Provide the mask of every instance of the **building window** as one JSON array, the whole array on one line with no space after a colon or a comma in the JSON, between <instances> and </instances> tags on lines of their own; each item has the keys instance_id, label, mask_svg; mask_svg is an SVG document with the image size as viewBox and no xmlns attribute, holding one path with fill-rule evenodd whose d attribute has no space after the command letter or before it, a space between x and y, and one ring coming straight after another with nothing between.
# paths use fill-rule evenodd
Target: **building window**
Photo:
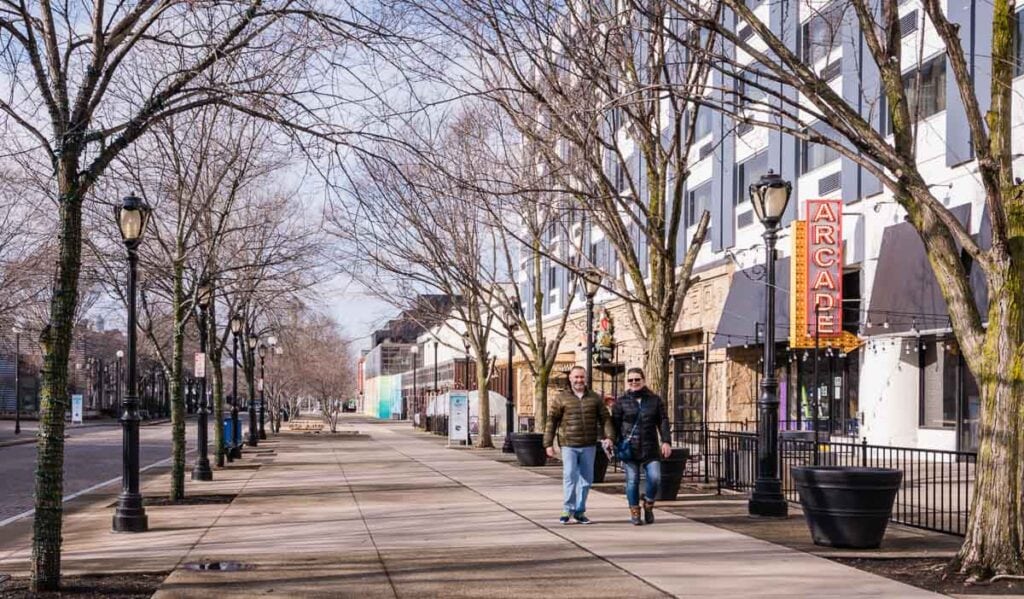
<instances>
[{"instance_id":1,"label":"building window","mask_svg":"<svg viewBox=\"0 0 1024 599\"><path fill-rule=\"evenodd\" d=\"M956 428L956 408L958 388L959 360L954 344L941 340L923 341L912 337L908 342L919 347L920 357L920 408L919 425L923 428Z\"/></svg>"},{"instance_id":2,"label":"building window","mask_svg":"<svg viewBox=\"0 0 1024 599\"><path fill-rule=\"evenodd\" d=\"M825 145L809 142L806 140L800 140L800 175L805 174L834 161L840 159L840 154L835 149Z\"/></svg>"},{"instance_id":3,"label":"building window","mask_svg":"<svg viewBox=\"0 0 1024 599\"><path fill-rule=\"evenodd\" d=\"M929 117L946 109L946 66L945 55L941 55L926 62L918 69L913 70L903 75L903 84L912 123ZM893 133L891 115L887 120L886 130L889 134Z\"/></svg>"},{"instance_id":4,"label":"building window","mask_svg":"<svg viewBox=\"0 0 1024 599\"><path fill-rule=\"evenodd\" d=\"M697 112L695 124L694 139L701 139L708 135L712 132L712 117L713 117L711 109L701 106L695 108Z\"/></svg>"},{"instance_id":5,"label":"building window","mask_svg":"<svg viewBox=\"0 0 1024 599\"><path fill-rule=\"evenodd\" d=\"M749 201L749 185L767 173L768 167L768 156L766 151L762 151L736 166L736 179L737 185L734 200L734 205L738 205Z\"/></svg>"},{"instance_id":6,"label":"building window","mask_svg":"<svg viewBox=\"0 0 1024 599\"><path fill-rule=\"evenodd\" d=\"M1015 54L1014 77L1024 75L1024 11L1017 11L1015 20L1014 41Z\"/></svg>"},{"instance_id":7,"label":"building window","mask_svg":"<svg viewBox=\"0 0 1024 599\"><path fill-rule=\"evenodd\" d=\"M810 65L827 56L841 43L840 31L847 2L836 2L814 13L802 26L802 52L804 61Z\"/></svg>"},{"instance_id":8,"label":"building window","mask_svg":"<svg viewBox=\"0 0 1024 599\"><path fill-rule=\"evenodd\" d=\"M699 186L687 194L685 209L685 226L691 226L695 224L700 217L703 211L707 209L711 202L712 190L711 182L709 181Z\"/></svg>"}]
</instances>

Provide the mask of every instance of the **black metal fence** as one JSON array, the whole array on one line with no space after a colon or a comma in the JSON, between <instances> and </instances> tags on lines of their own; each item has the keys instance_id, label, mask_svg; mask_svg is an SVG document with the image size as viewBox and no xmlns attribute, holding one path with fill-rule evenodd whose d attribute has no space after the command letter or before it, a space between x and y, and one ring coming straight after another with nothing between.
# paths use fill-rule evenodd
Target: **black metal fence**
<instances>
[{"instance_id":1,"label":"black metal fence","mask_svg":"<svg viewBox=\"0 0 1024 599\"><path fill-rule=\"evenodd\" d=\"M899 524L957 535L964 535L974 482L977 457L976 453L874 445L866 443L833 442L824 437L816 445L812 436L783 433L780 443L781 480L786 499L795 503L799 500L791 474L792 468L817 463L823 465L895 468L903 471L903 480L895 501L891 520ZM695 427L677 431L676 444L690 448L693 462L686 472L686 478L714 482L718 490L727 489L747 493L753 488L756 477L758 438L753 432Z\"/></svg>"}]
</instances>

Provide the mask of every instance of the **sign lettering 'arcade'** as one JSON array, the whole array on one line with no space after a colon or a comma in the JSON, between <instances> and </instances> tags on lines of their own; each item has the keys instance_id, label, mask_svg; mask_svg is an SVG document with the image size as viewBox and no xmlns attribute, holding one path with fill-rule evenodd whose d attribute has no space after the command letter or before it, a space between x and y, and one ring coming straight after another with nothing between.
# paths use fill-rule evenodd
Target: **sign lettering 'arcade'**
<instances>
[{"instance_id":1,"label":"sign lettering 'arcade'","mask_svg":"<svg viewBox=\"0 0 1024 599\"><path fill-rule=\"evenodd\" d=\"M840 336L842 331L842 225L841 221L842 207L841 200L816 199L806 201L807 227L806 259L807 267L807 321L811 328L810 335L818 334L819 338L834 338Z\"/></svg>"},{"instance_id":2,"label":"sign lettering 'arcade'","mask_svg":"<svg viewBox=\"0 0 1024 599\"><path fill-rule=\"evenodd\" d=\"M793 286L790 296L790 347L795 348L814 348L816 331L820 347L833 347L849 352L861 344L857 336L843 329L842 309L843 291L842 286L843 250L842 225L842 200L815 199L806 201L806 220L792 222L793 255L791 262L791 279Z\"/></svg>"}]
</instances>

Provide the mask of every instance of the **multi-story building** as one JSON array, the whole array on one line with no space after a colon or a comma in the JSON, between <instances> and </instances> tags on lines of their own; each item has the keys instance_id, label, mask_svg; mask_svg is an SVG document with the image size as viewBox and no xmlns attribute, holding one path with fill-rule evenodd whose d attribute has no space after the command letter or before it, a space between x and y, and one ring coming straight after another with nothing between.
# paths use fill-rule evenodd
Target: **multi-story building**
<instances>
[{"instance_id":1,"label":"multi-story building","mask_svg":"<svg viewBox=\"0 0 1024 599\"><path fill-rule=\"evenodd\" d=\"M754 421L765 313L763 228L753 213L746 188L771 169L792 183L793 192L780 236L776 288L781 414L784 427L807 427L816 416L832 434L865 438L871 443L968 450L976 449L979 406L978 387L960 357L945 305L919 237L888 189L856 162L827 147L803 142L779 132L738 123L706 106L698 111L691 167L685 191L682 234L688 242L703 209L709 210L711 230L694 269L695 281L673 336L669 400L676 423ZM989 231L983 191L972 155L965 113L940 40L917 1L900 1L905 81L914 81L917 110L917 159L922 173L939 198L984 246ZM816 358L813 350L788 347L792 267L805 256L793 256L791 222L804 218L807 201L819 198L842 200L842 310L844 330L859 336L862 344L849 352L823 345ZM839 93L884 134L887 126L878 77L860 35L826 36L836 23L835 3L799 0L746 0L757 17L785 40ZM992 6L980 0L948 3L948 15L959 27L980 98L987 98ZM616 349L608 363L597 366L595 388L611 393L621 390L623 368L643 364L642 346L621 314L621 300L602 292L596 298L598 309L607 308L616 322ZM553 323L566 303L572 282L567 270L547 260L539 282L523 269L517 281L526 297L539 284L544 292L544 316ZM563 349L583 362L584 303L577 301ZM592 263L614 274L616 252L596 229L590 233ZM714 68L710 89L719 94L736 83ZM1024 103L1015 96L1014 146L1018 148ZM727 43L722 50L740 62L752 60ZM757 46L749 26L740 23L738 34ZM978 296L986 296L981 276L972 276ZM828 135L828 122L810 125Z\"/></svg>"}]
</instances>

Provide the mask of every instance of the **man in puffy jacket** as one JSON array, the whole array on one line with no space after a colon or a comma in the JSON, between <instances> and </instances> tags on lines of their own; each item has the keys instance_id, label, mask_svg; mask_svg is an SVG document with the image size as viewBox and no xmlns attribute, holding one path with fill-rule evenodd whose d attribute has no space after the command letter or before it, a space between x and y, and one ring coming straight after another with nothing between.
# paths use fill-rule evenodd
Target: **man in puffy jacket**
<instances>
[{"instance_id":1,"label":"man in puffy jacket","mask_svg":"<svg viewBox=\"0 0 1024 599\"><path fill-rule=\"evenodd\" d=\"M587 496L592 483L598 438L600 433L603 447L609 448L614 431L607 409L599 396L587 388L586 371L582 366L575 366L569 372L570 389L558 393L549 403L547 423L543 443L549 457L554 457L554 438L557 431L563 466L563 508L560 518L561 524L568 524L571 518L582 525L591 523L585 512Z\"/></svg>"}]
</instances>

